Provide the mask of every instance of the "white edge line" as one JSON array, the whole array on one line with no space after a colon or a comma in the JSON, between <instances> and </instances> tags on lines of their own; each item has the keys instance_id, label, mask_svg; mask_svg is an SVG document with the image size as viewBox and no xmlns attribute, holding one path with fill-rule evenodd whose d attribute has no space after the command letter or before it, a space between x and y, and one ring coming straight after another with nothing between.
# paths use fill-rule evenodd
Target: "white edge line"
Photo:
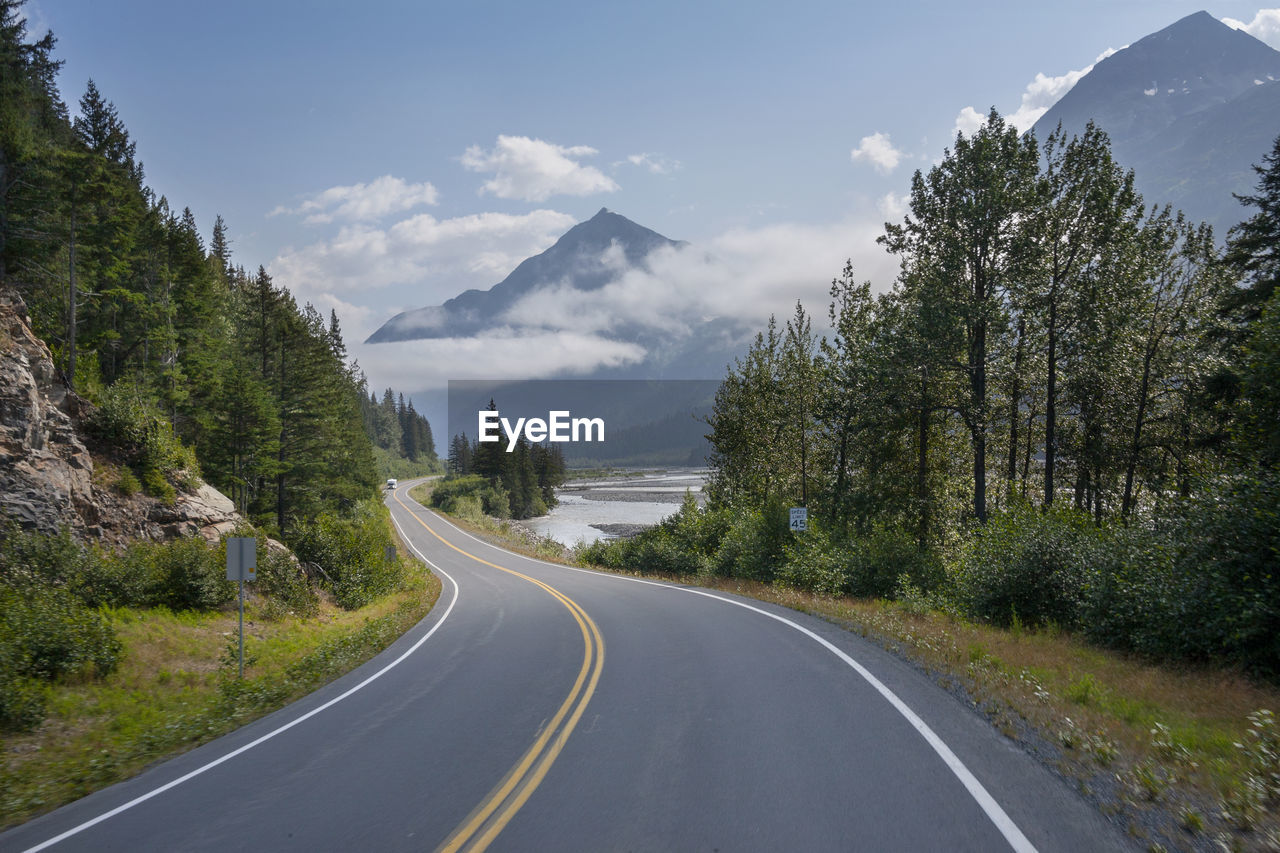
<instances>
[{"instance_id":1,"label":"white edge line","mask_svg":"<svg viewBox=\"0 0 1280 853\"><path fill-rule=\"evenodd\" d=\"M1037 853L1036 848L981 783L946 744L901 698L863 666L835 645L807 628L782 616L740 601L702 590L650 580L574 567L522 555L481 540L451 522L438 513L432 512L433 516L474 541L534 562L560 569L669 589L710 598L746 609L783 623L816 641L853 669L900 713L918 732L958 779L1014 850L1018 853Z\"/></svg>"},{"instance_id":2,"label":"white edge line","mask_svg":"<svg viewBox=\"0 0 1280 853\"><path fill-rule=\"evenodd\" d=\"M458 586L456 581L419 551L408 538L392 514L391 519L403 539L421 560L448 579L453 586L453 598L437 623L422 637L393 661L348 690L303 715L212 761L186 774L26 850L25 853L34 853L52 846L148 800L201 774L275 737L327 709L367 686L401 663L426 642L447 619L458 599Z\"/></svg>"}]
</instances>

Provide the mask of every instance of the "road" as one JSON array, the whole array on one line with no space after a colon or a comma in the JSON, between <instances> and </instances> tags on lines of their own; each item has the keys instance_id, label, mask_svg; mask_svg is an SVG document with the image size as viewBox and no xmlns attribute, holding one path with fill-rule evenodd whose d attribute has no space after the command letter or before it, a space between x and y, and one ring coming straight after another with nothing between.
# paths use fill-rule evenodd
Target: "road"
<instances>
[{"instance_id":1,"label":"road","mask_svg":"<svg viewBox=\"0 0 1280 853\"><path fill-rule=\"evenodd\" d=\"M669 850L1080 851L1133 850L1126 837L1059 779L961 703L909 665L852 633L794 611L721 593L574 569L524 558L479 541L408 499L406 482L387 498L404 539L442 576L443 592L431 615L366 665L275 714L0 836L0 850L399 850L626 851Z\"/></svg>"}]
</instances>

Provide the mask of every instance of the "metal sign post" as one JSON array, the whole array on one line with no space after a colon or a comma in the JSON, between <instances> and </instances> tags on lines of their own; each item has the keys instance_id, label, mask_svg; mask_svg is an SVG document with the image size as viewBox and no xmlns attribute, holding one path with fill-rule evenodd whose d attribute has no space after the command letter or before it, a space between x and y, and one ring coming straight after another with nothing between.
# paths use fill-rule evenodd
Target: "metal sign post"
<instances>
[{"instance_id":1,"label":"metal sign post","mask_svg":"<svg viewBox=\"0 0 1280 853\"><path fill-rule=\"evenodd\" d=\"M238 664L239 678L243 680L244 656L244 635L243 628L244 606L244 582L256 580L256 539L252 537L231 537L226 540L226 561L227 579L238 581L239 589L239 651Z\"/></svg>"}]
</instances>

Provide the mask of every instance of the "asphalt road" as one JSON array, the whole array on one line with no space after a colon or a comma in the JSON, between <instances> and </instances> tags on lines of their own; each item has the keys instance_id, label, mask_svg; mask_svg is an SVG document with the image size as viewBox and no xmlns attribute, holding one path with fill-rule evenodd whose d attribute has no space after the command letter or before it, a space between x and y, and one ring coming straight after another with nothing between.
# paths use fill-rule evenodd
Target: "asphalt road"
<instances>
[{"instance_id":1,"label":"asphalt road","mask_svg":"<svg viewBox=\"0 0 1280 853\"><path fill-rule=\"evenodd\" d=\"M1097 851L1133 849L1126 838L1060 780L917 670L855 635L794 611L720 593L578 570L523 558L478 541L410 501L405 483L387 500L406 539L442 575L444 591L430 616L368 664L293 705L202 747L1 835L0 850L293 850L734 851L743 850L994 851Z\"/></svg>"}]
</instances>

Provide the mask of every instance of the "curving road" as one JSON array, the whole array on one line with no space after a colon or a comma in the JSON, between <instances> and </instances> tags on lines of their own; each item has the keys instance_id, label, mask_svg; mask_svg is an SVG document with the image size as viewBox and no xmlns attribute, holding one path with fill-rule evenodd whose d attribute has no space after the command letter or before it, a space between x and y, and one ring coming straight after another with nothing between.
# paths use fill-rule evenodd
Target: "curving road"
<instances>
[{"instance_id":1,"label":"curving road","mask_svg":"<svg viewBox=\"0 0 1280 853\"><path fill-rule=\"evenodd\" d=\"M0 835L0 850L464 850L571 851L650 850L1097 851L1133 849L1126 838L1055 776L913 668L855 635L794 611L720 593L578 570L521 557L476 540L407 498L408 482L387 498L404 539L441 574L445 587L431 615L371 662L295 704L187 754Z\"/></svg>"}]
</instances>

